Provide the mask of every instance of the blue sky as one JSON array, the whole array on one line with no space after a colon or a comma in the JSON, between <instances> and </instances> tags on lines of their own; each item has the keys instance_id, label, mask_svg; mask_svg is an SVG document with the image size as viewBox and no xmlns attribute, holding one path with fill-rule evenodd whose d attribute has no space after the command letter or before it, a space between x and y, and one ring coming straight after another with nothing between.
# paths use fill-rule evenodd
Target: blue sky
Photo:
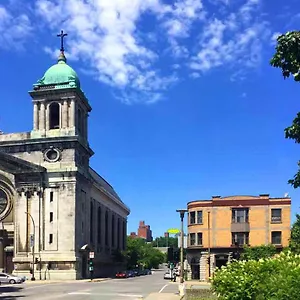
<instances>
[{"instance_id":1,"label":"blue sky","mask_svg":"<svg viewBox=\"0 0 300 300\"><path fill-rule=\"evenodd\" d=\"M299 191L291 188L286 182L296 173L300 146L284 138L284 130L300 110L300 85L290 80L284 81L279 70L269 67L269 61L274 51L275 39L278 34L299 28L300 16L296 0L285 1L285 5L269 0L131 0L90 1L78 0L42 0L36 1L2 0L0 6L1 107L0 116L0 129L6 132L19 132L32 130L32 102L27 92L32 86L55 61L59 45L56 35L62 28L69 34L66 40L66 53L69 63L79 74L82 87L88 97L93 110L89 118L90 144L96 153L91 162L93 167L113 185L123 200L131 209L128 231L136 231L139 220L145 220L153 230L154 236L162 235L169 227L179 227L179 218L175 210L186 206L187 202L196 199L210 199L212 195L257 194L268 193L277 198L288 192L292 198L293 214L299 210Z\"/></svg>"}]
</instances>

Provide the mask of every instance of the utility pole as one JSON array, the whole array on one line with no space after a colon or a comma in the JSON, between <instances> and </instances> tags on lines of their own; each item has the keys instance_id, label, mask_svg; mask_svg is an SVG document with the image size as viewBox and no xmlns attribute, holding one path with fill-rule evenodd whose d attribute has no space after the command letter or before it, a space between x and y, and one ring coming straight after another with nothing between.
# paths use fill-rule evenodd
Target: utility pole
<instances>
[{"instance_id":1,"label":"utility pole","mask_svg":"<svg viewBox=\"0 0 300 300\"><path fill-rule=\"evenodd\" d=\"M35 263L35 223L33 218L31 214L27 212L24 213L27 214L31 219L33 226L33 239L31 240L32 242L32 266L33 264L32 271L32 275L31 280L34 281L35 281L35 274L34 276L35 270L34 271Z\"/></svg>"},{"instance_id":2,"label":"utility pole","mask_svg":"<svg viewBox=\"0 0 300 300\"><path fill-rule=\"evenodd\" d=\"M180 213L181 227L181 244L180 261L180 283L182 284L184 281L184 277L183 279L184 273L183 259L184 253L184 218L185 212L187 212L187 210L185 209L178 209L180 210L175 210Z\"/></svg>"}]
</instances>

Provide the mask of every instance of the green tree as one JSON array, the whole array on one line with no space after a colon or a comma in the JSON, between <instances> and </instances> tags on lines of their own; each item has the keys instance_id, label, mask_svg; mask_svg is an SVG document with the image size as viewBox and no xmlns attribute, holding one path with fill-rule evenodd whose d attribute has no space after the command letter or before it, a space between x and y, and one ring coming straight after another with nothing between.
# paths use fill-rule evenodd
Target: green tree
<instances>
[{"instance_id":1,"label":"green tree","mask_svg":"<svg viewBox=\"0 0 300 300\"><path fill-rule=\"evenodd\" d=\"M124 252L124 256L127 262L127 268L130 269L136 268L136 266L147 268L158 268L159 264L164 263L165 257L163 253L153 247L151 243L147 243L144 239L138 238L132 238L128 237L127 242L127 248Z\"/></svg>"},{"instance_id":2,"label":"green tree","mask_svg":"<svg viewBox=\"0 0 300 300\"><path fill-rule=\"evenodd\" d=\"M288 78L292 75L296 82L300 82L300 31L292 31L282 35L278 36L277 41L276 51L272 58L270 62L271 66L281 69L284 79ZM294 140L298 145L300 142L300 111L297 115L293 121L291 126L285 128L285 137ZM298 160L298 170L293 179L291 179L287 182L295 188L298 188L300 185L300 163Z\"/></svg>"},{"instance_id":3,"label":"green tree","mask_svg":"<svg viewBox=\"0 0 300 300\"><path fill-rule=\"evenodd\" d=\"M276 253L276 247L273 245L260 245L262 246L250 247L245 247L241 255L241 260L252 260L250 259L256 260L268 258L273 257Z\"/></svg>"},{"instance_id":4,"label":"green tree","mask_svg":"<svg viewBox=\"0 0 300 300\"><path fill-rule=\"evenodd\" d=\"M174 247L174 248L178 247L178 238L176 237L167 237L169 238L163 237L157 237L152 243L153 246L156 247Z\"/></svg>"},{"instance_id":5,"label":"green tree","mask_svg":"<svg viewBox=\"0 0 300 300\"><path fill-rule=\"evenodd\" d=\"M298 214L296 214L296 221L293 223L291 231L291 237L290 239L289 246L292 252L294 252L298 254L300 253L300 215Z\"/></svg>"}]
</instances>

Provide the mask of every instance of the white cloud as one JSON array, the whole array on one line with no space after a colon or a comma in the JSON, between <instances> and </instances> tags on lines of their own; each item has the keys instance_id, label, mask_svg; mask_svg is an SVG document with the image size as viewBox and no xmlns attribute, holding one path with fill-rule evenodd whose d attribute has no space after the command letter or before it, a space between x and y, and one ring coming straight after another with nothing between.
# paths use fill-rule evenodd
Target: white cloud
<instances>
[{"instance_id":1,"label":"white cloud","mask_svg":"<svg viewBox=\"0 0 300 300\"><path fill-rule=\"evenodd\" d=\"M49 29L55 34L62 29L69 33L66 42L67 58L81 63L79 70L99 81L112 87L116 97L127 103L153 103L164 98L165 91L181 79L182 74L189 74L188 78L199 78L204 72L220 67L226 67L230 69L229 77L231 81L246 79L247 71L260 65L264 43L269 44L271 37L270 26L260 14L260 0L209 0L209 5L201 0L133 0L129 1L119 0L36 0L33 5L27 4L26 13L0 6L0 35L1 46L15 44L22 45L34 27L44 32ZM53 43L44 45L44 50L47 54L57 57L57 50L53 50ZM9 35L5 30L13 25L13 35ZM9 0L17 7L21 0ZM211 6L215 8L210 12Z\"/></svg>"},{"instance_id":2,"label":"white cloud","mask_svg":"<svg viewBox=\"0 0 300 300\"><path fill-rule=\"evenodd\" d=\"M109 1L101 0L90 2L79 0L39 0L36 7L38 14L46 20L50 27L56 30L63 28L69 32L68 41L69 52L74 56L89 62L91 66L98 72L98 79L107 84L123 89L130 87L139 91L158 91L165 88L166 83L173 81L173 76L167 77L163 77L156 68L153 67L158 57L154 51L146 47L140 39L137 24L144 13L149 12L155 14L163 14L167 7L163 5L157 0L134 0L129 2L121 0Z\"/></svg>"},{"instance_id":3,"label":"white cloud","mask_svg":"<svg viewBox=\"0 0 300 300\"><path fill-rule=\"evenodd\" d=\"M271 37L271 44L274 45L276 44L277 40L277 38L283 33L277 32L275 32Z\"/></svg>"},{"instance_id":4,"label":"white cloud","mask_svg":"<svg viewBox=\"0 0 300 300\"><path fill-rule=\"evenodd\" d=\"M5 7L0 5L0 48L9 49L15 48L19 49L23 49L23 45L27 37L31 34L32 30L31 23L27 15L22 13L20 14L14 14Z\"/></svg>"},{"instance_id":5,"label":"white cloud","mask_svg":"<svg viewBox=\"0 0 300 300\"><path fill-rule=\"evenodd\" d=\"M190 66L192 69L204 72L220 66L229 65L230 67L247 68L252 68L258 66L260 62L262 53L262 43L270 37L270 32L268 24L256 18L259 0L247 0L237 11L230 14L224 19L213 18L208 21L203 30L199 42L199 49L196 55L193 56Z\"/></svg>"}]
</instances>

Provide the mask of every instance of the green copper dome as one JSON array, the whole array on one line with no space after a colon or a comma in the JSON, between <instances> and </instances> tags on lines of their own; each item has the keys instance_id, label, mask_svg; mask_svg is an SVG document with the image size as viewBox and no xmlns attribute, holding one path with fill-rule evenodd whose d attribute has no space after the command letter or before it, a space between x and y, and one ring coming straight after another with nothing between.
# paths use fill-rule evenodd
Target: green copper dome
<instances>
[{"instance_id":1,"label":"green copper dome","mask_svg":"<svg viewBox=\"0 0 300 300\"><path fill-rule=\"evenodd\" d=\"M66 57L65 57L63 52L61 52L60 56L59 56L57 64L56 64L52 66L46 71L44 75L34 86L38 87L47 86L51 86L51 88L59 89L60 88L80 88L80 82L77 74L66 62Z\"/></svg>"}]
</instances>

